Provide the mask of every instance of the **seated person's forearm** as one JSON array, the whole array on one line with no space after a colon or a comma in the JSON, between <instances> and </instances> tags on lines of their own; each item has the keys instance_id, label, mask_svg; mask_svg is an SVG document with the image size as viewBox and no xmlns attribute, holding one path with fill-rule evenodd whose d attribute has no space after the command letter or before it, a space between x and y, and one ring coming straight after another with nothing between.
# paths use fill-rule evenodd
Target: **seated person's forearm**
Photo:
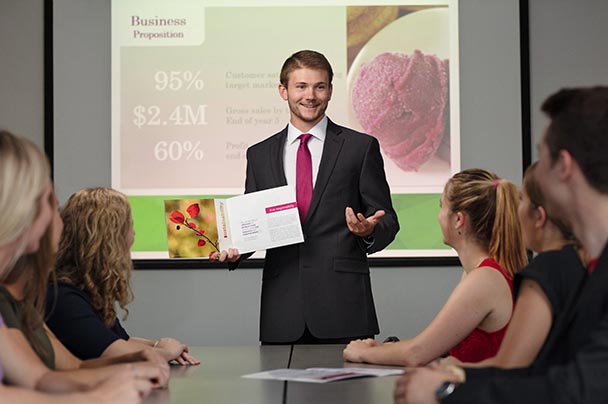
<instances>
[{"instance_id":1,"label":"seated person's forearm","mask_svg":"<svg viewBox=\"0 0 608 404\"><path fill-rule=\"evenodd\" d=\"M50 375L45 375L38 384L39 389L45 391L81 391L89 389L111 376L119 370L121 365L112 365L104 367L91 369L83 369L59 371L52 371ZM61 390L54 390L56 386Z\"/></svg>"},{"instance_id":2,"label":"seated person's forearm","mask_svg":"<svg viewBox=\"0 0 608 404\"><path fill-rule=\"evenodd\" d=\"M134 342L136 342L149 347L153 347L157 341L147 339L138 337L131 337L129 340L129 341Z\"/></svg>"},{"instance_id":3,"label":"seated person's forearm","mask_svg":"<svg viewBox=\"0 0 608 404\"><path fill-rule=\"evenodd\" d=\"M343 357L345 361L360 363L380 364L389 365L402 365L400 358L401 355L399 347L396 347L397 343L390 343L378 344L377 342L368 340L352 340L344 350Z\"/></svg>"},{"instance_id":4,"label":"seated person's forearm","mask_svg":"<svg viewBox=\"0 0 608 404\"><path fill-rule=\"evenodd\" d=\"M133 355L145 348L154 349L163 358L168 362L174 358L163 349L154 346L156 342L140 338L134 338L132 337L128 340L123 340L121 339L117 340L105 349L100 358L114 358L126 355Z\"/></svg>"},{"instance_id":5,"label":"seated person's forearm","mask_svg":"<svg viewBox=\"0 0 608 404\"><path fill-rule=\"evenodd\" d=\"M81 391L88 390L92 385L88 383L84 383L77 378L73 378L72 371L49 371L42 376L37 382L35 386L36 390L54 393Z\"/></svg>"},{"instance_id":6,"label":"seated person's forearm","mask_svg":"<svg viewBox=\"0 0 608 404\"><path fill-rule=\"evenodd\" d=\"M166 350L159 346L157 346L159 339L158 341L154 341L142 338L136 337L131 337L127 342L133 349L138 348L140 349L145 348L153 348L159 354L168 362L175 359L175 355L173 355Z\"/></svg>"},{"instance_id":7,"label":"seated person's forearm","mask_svg":"<svg viewBox=\"0 0 608 404\"><path fill-rule=\"evenodd\" d=\"M127 340L119 339L115 341L107 347L101 354L100 358L114 358L119 357L125 355L131 355L143 349L146 345L136 342L134 337Z\"/></svg>"},{"instance_id":8,"label":"seated person's forearm","mask_svg":"<svg viewBox=\"0 0 608 404\"><path fill-rule=\"evenodd\" d=\"M139 351L133 351L125 354L113 356L102 356L98 358L86 360L81 362L81 369L90 369L119 364L124 363L128 363L140 361L142 360L141 356Z\"/></svg>"},{"instance_id":9,"label":"seated person's forearm","mask_svg":"<svg viewBox=\"0 0 608 404\"><path fill-rule=\"evenodd\" d=\"M29 403L44 404L60 404L83 403L90 403L92 398L90 394L81 393L61 394L47 394L23 388L11 386L0 386L0 404L16 403L17 402L23 404Z\"/></svg>"},{"instance_id":10,"label":"seated person's forearm","mask_svg":"<svg viewBox=\"0 0 608 404\"><path fill-rule=\"evenodd\" d=\"M393 343L385 343L376 347L372 347L364 352L362 356L363 361L367 363L401 366L418 366L425 365L427 362L420 360L415 353L409 341L400 341Z\"/></svg>"}]
</instances>

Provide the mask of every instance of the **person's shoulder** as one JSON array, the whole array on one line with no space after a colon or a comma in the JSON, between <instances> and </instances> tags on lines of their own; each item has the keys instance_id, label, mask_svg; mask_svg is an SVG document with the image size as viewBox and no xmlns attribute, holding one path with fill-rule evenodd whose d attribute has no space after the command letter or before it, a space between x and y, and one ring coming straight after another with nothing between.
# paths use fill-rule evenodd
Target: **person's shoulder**
<instances>
[{"instance_id":1,"label":"person's shoulder","mask_svg":"<svg viewBox=\"0 0 608 404\"><path fill-rule=\"evenodd\" d=\"M497 296L506 296L506 294L511 294L511 287L505 278L500 272L493 268L488 266L480 266L470 271L456 286L453 293L456 299L462 302L471 302L475 305L479 305L480 308L486 308L495 303L491 303L496 301Z\"/></svg>"},{"instance_id":2,"label":"person's shoulder","mask_svg":"<svg viewBox=\"0 0 608 404\"><path fill-rule=\"evenodd\" d=\"M493 277L497 276L502 278L504 277L499 266L488 264L483 264L478 267L472 270L466 277Z\"/></svg>"},{"instance_id":3,"label":"person's shoulder","mask_svg":"<svg viewBox=\"0 0 608 404\"><path fill-rule=\"evenodd\" d=\"M580 262L580 260L575 249L572 245L567 245L560 249L552 250L539 253L530 263L526 269L539 269L554 266L570 266L574 262Z\"/></svg>"},{"instance_id":4,"label":"person's shoulder","mask_svg":"<svg viewBox=\"0 0 608 404\"><path fill-rule=\"evenodd\" d=\"M367 143L377 141L377 139L372 136L345 126L339 125L330 120L329 119L327 130L335 133L339 135L346 135L348 140L356 142Z\"/></svg>"},{"instance_id":5,"label":"person's shoulder","mask_svg":"<svg viewBox=\"0 0 608 404\"><path fill-rule=\"evenodd\" d=\"M48 287L49 290L54 290L52 289L56 286L57 290L62 292L66 292L83 293L81 289L71 283L61 280L57 280L57 283L49 282Z\"/></svg>"},{"instance_id":6,"label":"person's shoulder","mask_svg":"<svg viewBox=\"0 0 608 404\"><path fill-rule=\"evenodd\" d=\"M53 283L49 283L47 291L46 311L53 321L61 321L60 318L81 318L96 315L96 311L88 294L77 286L67 282L58 281L56 290L55 291ZM56 313L60 316L55 316Z\"/></svg>"},{"instance_id":7,"label":"person's shoulder","mask_svg":"<svg viewBox=\"0 0 608 404\"><path fill-rule=\"evenodd\" d=\"M504 286L509 286L504 274L494 266L486 265L482 265L470 271L464 279L464 283L471 285L474 284L476 289L485 293L494 293L492 288L501 288Z\"/></svg>"},{"instance_id":8,"label":"person's shoulder","mask_svg":"<svg viewBox=\"0 0 608 404\"><path fill-rule=\"evenodd\" d=\"M260 151L265 150L274 142L278 140L285 134L287 129L285 128L280 131L248 147L248 153L252 152L256 152Z\"/></svg>"},{"instance_id":9,"label":"person's shoulder","mask_svg":"<svg viewBox=\"0 0 608 404\"><path fill-rule=\"evenodd\" d=\"M539 253L535 258L534 261L537 261L541 262L547 260L551 260L562 259L563 257L567 257L572 255L576 255L576 252L573 246L567 245L560 249L551 250Z\"/></svg>"},{"instance_id":10,"label":"person's shoulder","mask_svg":"<svg viewBox=\"0 0 608 404\"><path fill-rule=\"evenodd\" d=\"M57 281L55 290L55 283L49 283L47 289L47 295L51 298L53 298L56 290L58 300L73 299L83 300L89 302L90 300L87 294L83 290L76 286L70 283L63 281Z\"/></svg>"},{"instance_id":11,"label":"person's shoulder","mask_svg":"<svg viewBox=\"0 0 608 404\"><path fill-rule=\"evenodd\" d=\"M584 275L585 271L575 248L571 245L567 245L561 249L555 250L551 250L540 253L524 268L516 275L521 279L530 279L534 280L542 285L558 284L566 282L575 282Z\"/></svg>"}]
</instances>

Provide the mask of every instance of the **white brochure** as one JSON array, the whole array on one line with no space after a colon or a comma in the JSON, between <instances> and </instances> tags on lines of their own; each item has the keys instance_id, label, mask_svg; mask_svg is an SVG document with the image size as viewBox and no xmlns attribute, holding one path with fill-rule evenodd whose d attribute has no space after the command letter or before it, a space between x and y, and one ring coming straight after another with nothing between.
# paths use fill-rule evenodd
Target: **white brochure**
<instances>
[{"instance_id":1,"label":"white brochure","mask_svg":"<svg viewBox=\"0 0 608 404\"><path fill-rule=\"evenodd\" d=\"M304 241L297 205L294 187L289 186L283 186L251 193L225 199L215 199L216 216L218 227L218 239L221 251L231 247L238 249L239 253L245 253L299 243Z\"/></svg>"},{"instance_id":2,"label":"white brochure","mask_svg":"<svg viewBox=\"0 0 608 404\"><path fill-rule=\"evenodd\" d=\"M339 380L373 376L375 377L382 376L388 376L399 375L403 373L404 369L387 369L365 368L310 368L308 369L280 369L244 375L241 377L245 378L275 380L304 382L313 383L326 383Z\"/></svg>"}]
</instances>

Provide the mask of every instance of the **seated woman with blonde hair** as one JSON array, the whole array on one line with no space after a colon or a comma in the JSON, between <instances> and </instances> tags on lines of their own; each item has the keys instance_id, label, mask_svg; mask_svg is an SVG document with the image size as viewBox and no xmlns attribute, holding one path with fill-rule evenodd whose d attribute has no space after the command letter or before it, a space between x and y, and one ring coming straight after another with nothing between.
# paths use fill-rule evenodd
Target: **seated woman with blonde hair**
<instances>
[{"instance_id":1,"label":"seated woman with blonde hair","mask_svg":"<svg viewBox=\"0 0 608 404\"><path fill-rule=\"evenodd\" d=\"M516 274L514 281L516 304L512 319L504 339L496 356L477 363L463 363L451 357L441 361L442 364L457 364L469 367L482 367L517 368L530 366L539 353L552 328L554 320L585 278L587 256L565 224L548 216L544 207L545 199L540 189L535 174L537 163L533 163L525 172L520 193L519 219L522 227L523 238L527 248L539 253L529 265Z\"/></svg>"},{"instance_id":2,"label":"seated woman with blonde hair","mask_svg":"<svg viewBox=\"0 0 608 404\"><path fill-rule=\"evenodd\" d=\"M166 368L166 364L161 356L150 348L145 348L122 355L109 358L94 359L83 361L74 356L54 335L46 326L43 319L44 309L48 282L58 245L63 225L57 209L57 200L52 192L49 202L53 210L53 214L51 222L45 233L40 240L38 251L22 256L8 273L0 285L0 311L7 326L18 333L22 333L32 349L49 369L66 370L87 369L96 368L96 371L84 373L84 380L95 381L99 374L112 374L116 369L111 368L99 369L111 365L125 362L144 361L156 362Z\"/></svg>"},{"instance_id":3,"label":"seated woman with blonde hair","mask_svg":"<svg viewBox=\"0 0 608 404\"><path fill-rule=\"evenodd\" d=\"M134 233L130 205L125 195L110 188L88 188L73 194L61 210L64 228L59 247L56 266L57 286L49 285L46 308L48 326L64 345L79 358L86 359L101 357L112 357L140 350L144 347L154 348L167 361L174 360L182 365L196 365L201 362L190 354L186 345L173 338L161 338L155 341L141 338L130 337L120 323L115 308L116 303L128 314L126 306L131 300L130 280L133 266L130 255L130 249L134 240Z\"/></svg>"},{"instance_id":4,"label":"seated woman with blonde hair","mask_svg":"<svg viewBox=\"0 0 608 404\"><path fill-rule=\"evenodd\" d=\"M440 200L439 222L445 243L456 250L463 267L462 277L438 315L421 333L411 339L381 344L372 339L352 341L343 352L346 361L393 365L416 366L425 365L448 352L462 361L477 362L495 355L503 338L513 310L512 287L512 276L523 267L527 260L517 217L518 197L515 185L483 169L469 169L456 174L447 182Z\"/></svg>"},{"instance_id":5,"label":"seated woman with blonde hair","mask_svg":"<svg viewBox=\"0 0 608 404\"><path fill-rule=\"evenodd\" d=\"M43 297L36 295L37 291L44 290L49 267L52 263L52 258L39 251L42 244L47 245L53 210L52 205L53 198L49 164L45 155L30 141L16 136L0 129L0 281L4 282L15 271L15 264L23 255L40 256L43 270L41 276L43 287L35 280L28 285L27 295L16 305L11 304L9 295L3 290L2 308L9 316L6 322L23 319L22 303L28 306L37 300L45 301ZM45 366L33 350L21 329L6 326L4 317L0 315L0 392L0 402L69 403L138 403L150 390L153 381L164 384L169 376L167 364L134 363L114 366L103 369L54 371ZM26 310L30 315L27 320L33 330L40 330L43 323L40 312ZM37 331L32 333L42 338L48 337L42 332ZM53 392L53 395L35 391L31 389Z\"/></svg>"}]
</instances>

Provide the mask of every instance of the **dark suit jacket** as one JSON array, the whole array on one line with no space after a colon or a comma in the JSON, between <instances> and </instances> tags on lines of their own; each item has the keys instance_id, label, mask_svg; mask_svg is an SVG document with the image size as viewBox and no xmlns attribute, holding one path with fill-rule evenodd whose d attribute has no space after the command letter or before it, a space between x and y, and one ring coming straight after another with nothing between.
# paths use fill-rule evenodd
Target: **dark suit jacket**
<instances>
[{"instance_id":1,"label":"dark suit jacket","mask_svg":"<svg viewBox=\"0 0 608 404\"><path fill-rule=\"evenodd\" d=\"M540 353L531 368L511 370L489 369L467 370L467 382L461 386L443 402L450 403L601 403L608 403L608 383L606 379L608 372L608 247L606 245L591 276L584 278L582 286L572 285L579 288L567 307L555 321L555 325Z\"/></svg>"},{"instance_id":2,"label":"dark suit jacket","mask_svg":"<svg viewBox=\"0 0 608 404\"><path fill-rule=\"evenodd\" d=\"M392 203L377 139L335 124L328 120L325 142L308 214L303 224L304 243L267 250L264 263L261 302L260 340L264 342L292 342L302 336L305 325L316 338L343 338L377 334L379 330L371 289L367 254L383 249L394 239L399 227ZM284 172L283 157L288 128L249 148L247 154L246 193L287 185ZM368 216L381 209L387 212L374 229L374 244L368 249L362 240L350 232L345 221L345 208L349 207Z\"/></svg>"}]
</instances>

